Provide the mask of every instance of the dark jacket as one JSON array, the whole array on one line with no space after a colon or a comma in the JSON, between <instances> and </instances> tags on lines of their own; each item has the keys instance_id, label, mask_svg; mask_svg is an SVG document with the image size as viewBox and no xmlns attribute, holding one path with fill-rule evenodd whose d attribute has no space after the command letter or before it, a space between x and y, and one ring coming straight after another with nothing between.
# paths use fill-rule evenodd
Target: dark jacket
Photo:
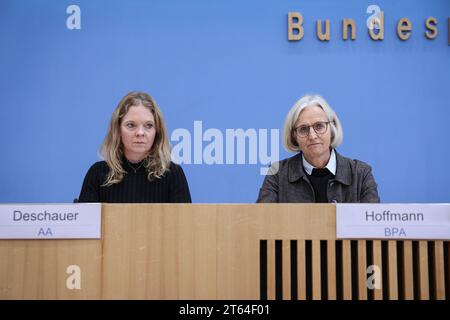
<instances>
[{"instance_id":1,"label":"dark jacket","mask_svg":"<svg viewBox=\"0 0 450 320\"><path fill-rule=\"evenodd\" d=\"M292 157L281 161L272 166L261 187L257 201L263 203L289 203L293 202L306 203L315 203L315 196L313 188L306 174L303 169L302 158L302 154L300 153ZM328 186L327 195L329 202L348 203L367 203L372 202L376 203L380 202L377 189L377 185L374 179L369 165L358 160L352 160L342 156L336 152L336 160L337 164L335 177L329 181ZM275 169L277 164L279 165L278 171Z\"/></svg>"}]
</instances>

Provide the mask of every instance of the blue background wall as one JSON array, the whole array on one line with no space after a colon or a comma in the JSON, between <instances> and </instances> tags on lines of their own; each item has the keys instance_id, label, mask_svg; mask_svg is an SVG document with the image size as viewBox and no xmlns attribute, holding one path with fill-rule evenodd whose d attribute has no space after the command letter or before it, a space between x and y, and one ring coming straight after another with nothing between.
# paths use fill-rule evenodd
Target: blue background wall
<instances>
[{"instance_id":1,"label":"blue background wall","mask_svg":"<svg viewBox=\"0 0 450 320\"><path fill-rule=\"evenodd\" d=\"M383 202L450 202L449 132L450 108L450 47L448 43L447 19L450 15L450 0L412 1L251 0L205 1L164 0L146 1L37 1L0 0L0 202L71 202L78 194L86 171L93 162L98 161L97 150L103 140L111 114L121 97L131 90L145 90L156 99L164 114L170 133L177 128L193 129L194 120L202 120L204 128L231 129L281 129L287 111L304 93L321 93L341 118L344 130L344 143L337 151L372 164ZM263 179L259 165L184 165L194 202L254 202ZM367 34L367 6L377 4L385 13L385 39L381 42L372 41ZM301 42L288 42L287 37L287 15L288 11L300 11L304 17L305 36ZM331 23L331 41L325 44L316 39L315 19L329 19ZM81 30L68 30L66 7L76 3L81 9ZM396 36L396 24L401 17L408 17L413 25L412 37L404 43ZM357 40L342 41L341 20L352 17L357 25ZM433 42L424 38L425 20L430 16L437 17L439 35ZM290 157L280 142L280 158Z\"/></svg>"}]
</instances>

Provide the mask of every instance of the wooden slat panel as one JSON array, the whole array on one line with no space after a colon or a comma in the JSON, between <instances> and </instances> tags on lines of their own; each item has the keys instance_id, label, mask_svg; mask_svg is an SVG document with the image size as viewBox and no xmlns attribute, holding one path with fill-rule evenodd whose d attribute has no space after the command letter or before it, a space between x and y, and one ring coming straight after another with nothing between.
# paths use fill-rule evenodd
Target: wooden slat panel
<instances>
[{"instance_id":1,"label":"wooden slat panel","mask_svg":"<svg viewBox=\"0 0 450 320\"><path fill-rule=\"evenodd\" d=\"M1 240L0 245L0 299L24 299L24 287L28 285L25 282L25 269L26 263L30 263L34 264L27 253L27 242L18 240Z\"/></svg>"},{"instance_id":2,"label":"wooden slat panel","mask_svg":"<svg viewBox=\"0 0 450 320\"><path fill-rule=\"evenodd\" d=\"M450 241L445 241L444 244L444 249L446 246L447 250L447 268L445 271L447 274L447 284L446 282L447 293L449 293L450 291ZM445 298L448 300L450 300L450 294ZM449 21L450 23L450 18Z\"/></svg>"},{"instance_id":3,"label":"wooden slat panel","mask_svg":"<svg viewBox=\"0 0 450 320\"><path fill-rule=\"evenodd\" d=\"M312 272L313 300L320 300L321 298L321 267L320 244L320 240L312 240Z\"/></svg>"},{"instance_id":4,"label":"wooden slat panel","mask_svg":"<svg viewBox=\"0 0 450 320\"><path fill-rule=\"evenodd\" d=\"M374 288L374 300L381 300L383 299L383 295L382 286L383 286L382 275L383 270L382 267L382 245L380 240L374 240L373 243L373 264L377 267L380 272L378 273L377 274L379 284L379 288Z\"/></svg>"},{"instance_id":5,"label":"wooden slat panel","mask_svg":"<svg viewBox=\"0 0 450 320\"><path fill-rule=\"evenodd\" d=\"M275 284L275 240L267 240L267 296L268 300L275 300L275 289L276 291Z\"/></svg>"},{"instance_id":6,"label":"wooden slat panel","mask_svg":"<svg viewBox=\"0 0 450 320\"><path fill-rule=\"evenodd\" d=\"M434 269L435 276L436 300L445 300L445 283L444 260L444 252L443 241L434 241L434 263L435 271Z\"/></svg>"},{"instance_id":7,"label":"wooden slat panel","mask_svg":"<svg viewBox=\"0 0 450 320\"><path fill-rule=\"evenodd\" d=\"M351 244L350 240L343 240L342 243L342 262L343 278L342 276L343 282L343 299L346 300L351 300L352 298L352 288L351 265Z\"/></svg>"},{"instance_id":8,"label":"wooden slat panel","mask_svg":"<svg viewBox=\"0 0 450 320\"><path fill-rule=\"evenodd\" d=\"M428 248L427 241L419 241L419 262L420 282L419 295L421 300L428 300L429 298L429 281L428 258Z\"/></svg>"},{"instance_id":9,"label":"wooden slat panel","mask_svg":"<svg viewBox=\"0 0 450 320\"><path fill-rule=\"evenodd\" d=\"M367 300L368 296L367 295L367 282L366 284L367 278L367 258L366 253L367 255L366 246L366 241L364 240L357 240L358 252L358 298L361 300Z\"/></svg>"},{"instance_id":10,"label":"wooden slat panel","mask_svg":"<svg viewBox=\"0 0 450 320\"><path fill-rule=\"evenodd\" d=\"M254 207L250 205L214 205L217 209L217 225L212 227L217 229L217 299L226 300L230 299L245 300L249 300L260 299L261 295L260 288L260 275L259 271L260 263L260 240L264 240L268 239L267 234L261 234L261 229L265 218L253 214ZM255 210L255 214L265 215L261 211ZM267 267L267 258L264 262Z\"/></svg>"},{"instance_id":11,"label":"wooden slat panel","mask_svg":"<svg viewBox=\"0 0 450 320\"><path fill-rule=\"evenodd\" d=\"M325 239L329 241L328 252L328 266L329 298L333 299L333 288L335 281L335 207L327 205L282 204L278 205L259 204L251 205L114 205L102 205L107 214L103 222L104 228L103 240L54 240L0 241L0 299L75 299L79 298L130 299L258 299L260 295L258 247L260 239L268 239L269 249L268 256L272 262L268 266L272 281L271 297L275 298L275 239L305 239L316 240ZM421 298L429 299L428 249L426 240L419 243L418 265L420 270L413 270L411 241L405 241L403 260L404 297L413 300L413 272L417 271L419 280L417 291ZM440 271L445 268L442 242L435 242L434 269L436 282L432 287L438 289L432 295L440 299L444 298L444 273ZM351 257L350 242L343 241L343 274L344 298L352 298L351 285ZM298 298L306 299L305 272L305 240L298 240ZM68 290L65 286L68 275L64 271L71 264L81 266L82 290ZM381 243L374 241L374 261L381 270ZM319 271L317 263L321 259L319 251L313 242L313 272ZM287 290L289 277L283 276L283 288ZM283 254L283 274L287 272L285 260L287 255ZM363 260L358 247L358 260Z\"/></svg>"},{"instance_id":12,"label":"wooden slat panel","mask_svg":"<svg viewBox=\"0 0 450 320\"><path fill-rule=\"evenodd\" d=\"M335 222L335 206L327 204L237 204L225 205L187 205L194 213L199 208L217 208L217 224L209 226L211 230L217 230L217 299L231 299L252 300L260 298L260 274L254 271L259 269L259 241L273 239L334 239L336 227ZM177 205L183 207L186 205Z\"/></svg>"},{"instance_id":13,"label":"wooden slat panel","mask_svg":"<svg viewBox=\"0 0 450 320\"><path fill-rule=\"evenodd\" d=\"M389 240L391 241L388 241L388 258L389 256L388 264L388 268L389 294L389 300L398 300L398 286L397 263L397 242L393 240Z\"/></svg>"},{"instance_id":14,"label":"wooden slat panel","mask_svg":"<svg viewBox=\"0 0 450 320\"><path fill-rule=\"evenodd\" d=\"M335 206L328 204L246 204L238 205L190 204L103 204L103 239L88 245L82 240L57 240L53 242L31 240L24 245L22 241L0 240L0 298L16 297L21 298L61 298L152 299L259 299L260 293L258 248L260 239L319 239L334 240L336 227L335 218ZM65 268L71 264L80 265L82 274L82 290L65 290Z\"/></svg>"},{"instance_id":15,"label":"wooden slat panel","mask_svg":"<svg viewBox=\"0 0 450 320\"><path fill-rule=\"evenodd\" d=\"M291 247L290 240L283 240L282 245L282 277L283 285L282 283L283 291L283 299L286 300L290 300L291 298Z\"/></svg>"},{"instance_id":16,"label":"wooden slat panel","mask_svg":"<svg viewBox=\"0 0 450 320\"><path fill-rule=\"evenodd\" d=\"M403 281L404 285L403 292L405 300L414 300L414 281L413 264L412 241L408 240L409 241L404 241L403 258L403 264L404 268L403 273Z\"/></svg>"},{"instance_id":17,"label":"wooden slat panel","mask_svg":"<svg viewBox=\"0 0 450 320\"><path fill-rule=\"evenodd\" d=\"M0 299L101 299L101 240L1 240L0 245ZM81 289L68 289L66 284L68 277L72 275L66 273L67 268L72 265L78 266L80 271Z\"/></svg>"},{"instance_id":18,"label":"wooden slat panel","mask_svg":"<svg viewBox=\"0 0 450 320\"><path fill-rule=\"evenodd\" d=\"M102 285L102 240L64 240L57 242L57 257L55 257L58 272L62 269L67 268L69 264L79 266L81 273L81 292L75 292L76 290L62 290L58 289L64 286L59 283L57 286L57 297L51 298L64 299L78 299L81 295L83 299L99 299L103 296L101 291ZM51 268L48 264L46 267L46 272L51 272ZM65 277L69 276L65 272Z\"/></svg>"},{"instance_id":19,"label":"wooden slat panel","mask_svg":"<svg viewBox=\"0 0 450 320\"><path fill-rule=\"evenodd\" d=\"M158 204L146 205L127 205L123 204L113 205L104 205L108 211L104 221L105 231L103 250L103 284L102 289L103 299L217 299L217 262L223 262L217 258L217 228L213 227L217 224L216 206L189 205L191 206ZM234 261L234 257L227 256L229 260ZM239 253L234 250L235 255ZM230 252L224 249L225 253Z\"/></svg>"},{"instance_id":20,"label":"wooden slat panel","mask_svg":"<svg viewBox=\"0 0 450 320\"><path fill-rule=\"evenodd\" d=\"M306 259L305 240L298 240L297 243L297 290L298 300L305 300L306 298L306 269L305 265Z\"/></svg>"},{"instance_id":21,"label":"wooden slat panel","mask_svg":"<svg viewBox=\"0 0 450 320\"><path fill-rule=\"evenodd\" d=\"M335 240L328 240L327 243L327 258L328 286L328 299L331 300L336 300L336 261L335 244L336 246Z\"/></svg>"},{"instance_id":22,"label":"wooden slat panel","mask_svg":"<svg viewBox=\"0 0 450 320\"><path fill-rule=\"evenodd\" d=\"M185 211L176 210L178 216L177 235L177 250L179 282L179 299L204 299L208 297L217 297L217 270L216 266L217 262L217 234L216 230L211 230L208 226L216 224L217 218L214 210L206 207L197 208L189 214ZM252 252L254 257L258 252L255 247ZM171 214L171 210L163 215Z\"/></svg>"}]
</instances>

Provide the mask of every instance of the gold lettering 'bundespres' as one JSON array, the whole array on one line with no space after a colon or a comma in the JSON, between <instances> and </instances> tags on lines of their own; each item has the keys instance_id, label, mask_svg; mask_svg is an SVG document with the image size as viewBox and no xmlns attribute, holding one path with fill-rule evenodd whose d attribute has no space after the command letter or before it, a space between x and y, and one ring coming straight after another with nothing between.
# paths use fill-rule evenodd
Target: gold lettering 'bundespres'
<instances>
[{"instance_id":1,"label":"gold lettering 'bundespres'","mask_svg":"<svg viewBox=\"0 0 450 320\"><path fill-rule=\"evenodd\" d=\"M287 17L288 27L288 41L301 41L305 34L304 17L300 12L289 12ZM374 41L380 41L384 40L385 30L385 21L384 12L380 11L375 19L369 19L367 27L369 37ZM398 20L396 33L399 39L406 42L410 37L413 29L413 23L407 18L405 17ZM356 40L357 35L356 24L354 20L350 18L344 18L342 21L342 40L347 41L349 38L349 33L351 41ZM330 20L324 20L318 19L316 22L316 35L318 40L328 42L331 38L330 34L331 26ZM428 17L425 21L424 26L425 30L423 34L426 39L433 40L437 38L438 34L438 19L434 17ZM448 43L450 46L450 18L449 16L447 25L448 33Z\"/></svg>"}]
</instances>

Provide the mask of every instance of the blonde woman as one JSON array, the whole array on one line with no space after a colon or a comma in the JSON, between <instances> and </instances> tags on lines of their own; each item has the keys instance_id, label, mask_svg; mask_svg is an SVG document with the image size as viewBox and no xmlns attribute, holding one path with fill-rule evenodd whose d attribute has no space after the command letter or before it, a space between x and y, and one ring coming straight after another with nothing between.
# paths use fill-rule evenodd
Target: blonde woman
<instances>
[{"instance_id":1,"label":"blonde woman","mask_svg":"<svg viewBox=\"0 0 450 320\"><path fill-rule=\"evenodd\" d=\"M152 97L143 92L131 92L122 99L112 115L108 131L100 151L105 160L96 163L89 169L85 177L78 201L83 202L131 203L156 203L191 202L191 198L187 180L181 167L171 161L169 143L165 125L161 111Z\"/></svg>"},{"instance_id":2,"label":"blonde woman","mask_svg":"<svg viewBox=\"0 0 450 320\"><path fill-rule=\"evenodd\" d=\"M287 115L284 126L283 135L284 146L288 150L297 154L292 157L281 161L272 166L261 187L257 202L285 203L290 202L317 203L337 202L341 203L376 202L380 201L375 180L370 166L362 161L347 158L339 154L335 149L343 142L343 132L340 122L336 114L322 97L318 95L306 95L296 102Z\"/></svg>"}]
</instances>

